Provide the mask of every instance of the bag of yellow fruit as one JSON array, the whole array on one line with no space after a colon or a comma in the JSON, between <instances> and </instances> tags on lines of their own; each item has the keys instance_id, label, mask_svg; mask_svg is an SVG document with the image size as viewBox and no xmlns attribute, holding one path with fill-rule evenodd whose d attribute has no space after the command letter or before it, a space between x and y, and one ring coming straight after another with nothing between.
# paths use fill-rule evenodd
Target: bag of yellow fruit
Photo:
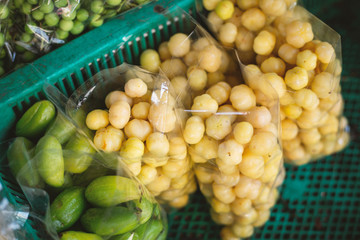
<instances>
[{"instance_id":1,"label":"bag of yellow fruit","mask_svg":"<svg viewBox=\"0 0 360 240\"><path fill-rule=\"evenodd\" d=\"M253 227L260 226L266 222L270 213L269 209L274 205L278 195L276 187L281 185L284 174L282 152L279 139L279 102L275 91L268 82L263 83L267 95L254 91L244 83L239 64L234 51L223 48L202 28L189 16L185 14L185 18L191 23L187 32L173 34L168 41L161 43L157 51L153 50L147 50L142 53L140 62L143 67L153 71L163 71L168 77L179 99L183 101L185 107L186 119L182 131L184 140L188 145L188 152L192 161L200 189L211 205L212 217L217 223L232 226L237 232L230 234L227 227L223 231L223 239L246 237L252 235ZM157 64L153 65L154 61L148 59L158 59Z\"/></svg>"},{"instance_id":2,"label":"bag of yellow fruit","mask_svg":"<svg viewBox=\"0 0 360 240\"><path fill-rule=\"evenodd\" d=\"M204 89L204 92L196 96L189 111L192 115L186 121L183 132L184 139L189 145L189 152L200 187L201 192L206 196L211 206L211 214L214 221L226 226L221 233L222 239L237 239L249 237L253 234L254 227L263 226L270 216L270 209L274 206L278 196L277 186L281 186L285 172L283 165L283 157L279 133L280 116L279 111L279 100L272 86L265 81L261 82L262 90L255 91L243 82L231 86L226 76L224 80ZM237 74L241 75L240 69Z\"/></svg>"},{"instance_id":3,"label":"bag of yellow fruit","mask_svg":"<svg viewBox=\"0 0 360 240\"><path fill-rule=\"evenodd\" d=\"M223 45L236 48L243 67L246 83L255 91L263 87L258 83L260 78L270 83L276 91L280 99L281 111L281 123L282 131L281 136L283 143L285 160L290 163L300 165L344 149L349 141L349 129L346 118L342 115L343 109L343 102L340 85L341 71L341 47L340 36L329 27L296 3L296 1L276 0L244 1L220 1L203 0L197 4L198 10L208 25Z\"/></svg>"},{"instance_id":4,"label":"bag of yellow fruit","mask_svg":"<svg viewBox=\"0 0 360 240\"><path fill-rule=\"evenodd\" d=\"M118 153L120 161L124 162L131 171L161 203L165 203L176 208L185 206L188 201L189 194L196 190L196 184L187 152L187 146L181 135L181 113L184 109L176 98L170 83L164 74L154 74L138 67L124 63L116 68L103 70L89 80L72 95L66 110L71 117L79 110L86 112L85 128L91 130L94 136L90 136L96 148L106 153L113 152ZM117 164L112 162L109 165L116 169Z\"/></svg>"}]
</instances>

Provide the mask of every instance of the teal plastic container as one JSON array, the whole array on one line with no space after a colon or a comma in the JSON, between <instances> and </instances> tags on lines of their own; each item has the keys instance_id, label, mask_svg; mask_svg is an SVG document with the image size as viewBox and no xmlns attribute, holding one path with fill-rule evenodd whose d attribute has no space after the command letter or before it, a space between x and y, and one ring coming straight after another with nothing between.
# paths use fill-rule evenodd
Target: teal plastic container
<instances>
[{"instance_id":1,"label":"teal plastic container","mask_svg":"<svg viewBox=\"0 0 360 240\"><path fill-rule=\"evenodd\" d=\"M257 230L251 239L289 239L300 240L315 239L333 239L356 240L360 239L360 169L359 165L360 153L359 125L360 119L360 70L358 37L348 28L350 24L356 25L356 18L345 28L337 19L346 16L349 12L342 12L340 0L317 1L313 0L303 0L304 5L321 19L330 23L343 37L343 60L344 64L342 88L345 100L345 114L349 119L352 128L353 138L349 147L340 153L302 167L287 166L287 176L277 204L274 208L270 219L265 226ZM194 0L160 0L140 8L134 9L76 39L68 44L5 77L0 80L0 108L2 120L0 127L0 141L13 137L14 126L22 113L38 100L46 98L41 87L45 81L51 83L68 96L87 79L103 69L114 67L125 61L129 63L137 64L140 53L147 48L155 48L163 41L167 40L175 31L188 32L189 23L183 21L182 15L171 19L161 12L165 9L172 11L174 3L196 17ZM182 209L169 214L169 240L182 240L195 239L218 240L221 227L212 222L209 213L209 206L199 192L192 196L188 205ZM2 187L0 197L6 197L17 209L26 205L26 200L5 162L0 162L0 183ZM36 216L31 215L24 227L26 236L17 236L18 239L47 239L44 227L36 220ZM4 156L6 149L0 149L0 156Z\"/></svg>"}]
</instances>

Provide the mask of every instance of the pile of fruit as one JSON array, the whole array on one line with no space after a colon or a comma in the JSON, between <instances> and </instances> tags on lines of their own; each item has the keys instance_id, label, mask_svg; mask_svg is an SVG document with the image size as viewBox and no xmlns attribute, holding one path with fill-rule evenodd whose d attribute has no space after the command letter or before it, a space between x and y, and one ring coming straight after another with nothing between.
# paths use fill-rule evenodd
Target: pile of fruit
<instances>
[{"instance_id":1,"label":"pile of fruit","mask_svg":"<svg viewBox=\"0 0 360 240\"><path fill-rule=\"evenodd\" d=\"M30 62L44 54L65 43L73 39L80 34L90 29L101 26L106 20L115 16L120 13L132 8L150 1L148 0L69 0L0 0L0 9L0 76L8 72L21 66L22 64Z\"/></svg>"}]
</instances>

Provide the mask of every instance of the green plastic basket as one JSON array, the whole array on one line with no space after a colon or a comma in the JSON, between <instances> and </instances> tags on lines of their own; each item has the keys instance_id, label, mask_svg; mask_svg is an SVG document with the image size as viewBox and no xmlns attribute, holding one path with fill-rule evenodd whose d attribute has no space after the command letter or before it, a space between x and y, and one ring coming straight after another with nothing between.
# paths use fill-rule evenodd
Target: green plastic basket
<instances>
[{"instance_id":1,"label":"green plastic basket","mask_svg":"<svg viewBox=\"0 0 360 240\"><path fill-rule=\"evenodd\" d=\"M358 165L360 154L360 142L358 138L360 117L360 87L358 83L360 76L357 72L360 68L357 51L359 47L350 31L345 30L332 18L340 15L339 0L318 1L312 0L303 0L305 6L315 14L322 13L318 17L330 23L343 37L343 58L344 66L342 87L346 104L345 113L351 122L354 138L349 147L343 152L302 167L287 166L287 176L277 205L273 209L270 220L264 227L256 231L252 239L347 239L360 239L360 169ZM56 86L68 96L87 79L103 69L117 66L123 62L137 63L140 52L149 47L155 48L163 41L168 39L170 35L178 31L186 32L188 24L182 21L182 16L170 19L160 13L164 9L173 10L173 3L196 16L194 0L159 0L140 9L134 9L76 39L70 43L37 60L32 64L22 68L0 80L0 108L3 120L0 126L0 141L13 137L14 124L21 114L34 102L45 97L41 87L46 80ZM219 232L221 228L211 221L208 204L198 191L192 196L188 205L183 209L169 214L169 239L174 240L199 239L220 239ZM0 164L0 183L3 187L1 194L6 196L15 207L26 205L26 200L15 180L10 174L5 162ZM37 220L31 215L24 227L27 235L18 239L47 239L44 229ZM4 155L6 149L0 149L0 154ZM320 6L325 6L330 11L324 11Z\"/></svg>"}]
</instances>

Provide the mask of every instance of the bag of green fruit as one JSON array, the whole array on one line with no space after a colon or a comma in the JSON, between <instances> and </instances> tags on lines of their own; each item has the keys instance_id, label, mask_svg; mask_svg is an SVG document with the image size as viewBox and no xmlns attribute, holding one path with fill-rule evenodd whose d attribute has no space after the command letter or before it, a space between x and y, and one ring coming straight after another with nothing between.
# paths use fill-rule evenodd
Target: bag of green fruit
<instances>
[{"instance_id":1,"label":"bag of green fruit","mask_svg":"<svg viewBox=\"0 0 360 240\"><path fill-rule=\"evenodd\" d=\"M89 14L89 23L88 21L89 28L93 28L101 26L105 20L109 19L123 12L141 5L151 1L152 0L94 0L96 1L90 0L82 0L82 6Z\"/></svg>"},{"instance_id":2,"label":"bag of green fruit","mask_svg":"<svg viewBox=\"0 0 360 240\"><path fill-rule=\"evenodd\" d=\"M14 13L13 17L16 22L16 27L12 29L12 36L17 46L17 51L20 53L26 52L26 50L38 55L46 53L59 45L67 42L88 29L101 26L105 20L111 18L120 13L131 8L149 1L150 0L141 1L119 0L69 0L14 0L10 7ZM29 61L29 56L25 56L24 60Z\"/></svg>"},{"instance_id":3,"label":"bag of green fruit","mask_svg":"<svg viewBox=\"0 0 360 240\"><path fill-rule=\"evenodd\" d=\"M11 28L13 24L13 22L11 18L10 17L9 0L0 0L0 76L8 72L12 64L13 54L13 52L11 44L11 38L9 32L9 28Z\"/></svg>"},{"instance_id":4,"label":"bag of green fruit","mask_svg":"<svg viewBox=\"0 0 360 240\"><path fill-rule=\"evenodd\" d=\"M43 239L120 239L125 240L136 239L149 240L165 239L167 232L166 216L156 201L143 184L139 182L123 162L119 158L118 154L98 152L91 139L87 138L86 132L75 129L85 118L85 114L79 111L71 121L63 112L67 98L52 86L46 86L45 91L49 99L55 103L57 107L47 100L41 101L36 103L24 113L17 123L15 131L16 137L11 143L7 152L7 158L10 169L20 185L31 208L30 216L36 220L35 228L42 229ZM108 165L116 162L116 167Z\"/></svg>"},{"instance_id":5,"label":"bag of green fruit","mask_svg":"<svg viewBox=\"0 0 360 240\"><path fill-rule=\"evenodd\" d=\"M209 27L214 32L221 43L225 46L235 47L243 64L244 74L249 76L244 80L254 90L261 88L257 80L261 78L273 85L280 99L282 136L285 160L290 163L297 165L301 165L339 151L346 147L349 141L349 127L346 119L343 115L343 102L340 85L341 71L341 46L340 35L296 3L298 1L276 0L244 1L240 0L235 3L231 1L214 0L202 0L197 3L198 11ZM249 70L249 74L245 73Z\"/></svg>"},{"instance_id":6,"label":"bag of green fruit","mask_svg":"<svg viewBox=\"0 0 360 240\"><path fill-rule=\"evenodd\" d=\"M23 55L28 51L32 52L33 54L40 55L49 52L58 44L64 44L70 33L74 35L80 34L84 29L84 23L88 18L88 14L79 8L81 5L80 0L59 0L55 1L51 0L42 0L38 1L28 0L14 0L11 5L11 7L16 25L12 30L12 37L16 45L17 52ZM26 62L27 58L18 60L22 62Z\"/></svg>"},{"instance_id":7,"label":"bag of green fruit","mask_svg":"<svg viewBox=\"0 0 360 240\"><path fill-rule=\"evenodd\" d=\"M279 134L280 115L279 102L276 92L268 82L262 82L263 90L255 92L244 82L239 63L235 53L232 49L227 50L219 45L214 39L189 16L184 13L184 17L187 21L188 29L181 33L177 33L171 36L168 41L161 43L157 52L153 50L147 50L142 53L140 62L143 67L155 72L161 70L168 76L177 94L178 98L183 100L186 107L187 118L183 128L183 137L188 146L188 150L201 191L211 205L211 214L214 221L225 226L221 233L222 239L237 239L249 237L254 233L254 227L262 226L269 219L271 207L276 203L278 195L277 187L281 185L285 172L283 166L283 157Z\"/></svg>"},{"instance_id":8,"label":"bag of green fruit","mask_svg":"<svg viewBox=\"0 0 360 240\"><path fill-rule=\"evenodd\" d=\"M101 71L74 92L67 106L67 113L71 118L81 111L86 113L86 118L81 124L81 128L91 132L89 136L98 150L106 153L113 152L129 167L132 172L147 188L157 199L161 203L165 203L172 207L179 208L186 205L190 194L196 190L196 184L191 164L187 152L187 147L181 133L184 115L184 109L178 100L172 87L164 74L154 74L138 67L124 63L118 67ZM116 168L116 162L107 164Z\"/></svg>"}]
</instances>

